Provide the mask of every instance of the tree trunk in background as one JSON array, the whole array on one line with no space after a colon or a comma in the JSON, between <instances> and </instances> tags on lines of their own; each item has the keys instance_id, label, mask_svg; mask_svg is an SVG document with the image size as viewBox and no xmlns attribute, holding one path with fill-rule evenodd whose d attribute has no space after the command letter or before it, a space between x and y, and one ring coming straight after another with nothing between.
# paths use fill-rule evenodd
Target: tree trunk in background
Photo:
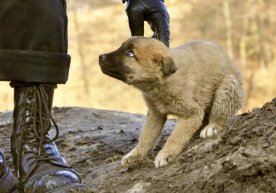
<instances>
[{"instance_id":1,"label":"tree trunk in background","mask_svg":"<svg viewBox=\"0 0 276 193\"><path fill-rule=\"evenodd\" d=\"M239 47L240 63L243 69L246 69L247 67L247 60L248 56L247 49L248 34L249 18L248 14L245 14L243 18L242 32L241 37L239 43ZM253 79L253 74L249 74L251 75L244 78L248 77L250 77L245 80L248 83L246 91L246 96L247 100L245 100L244 108L247 108L248 104L248 100L250 97L252 89ZM247 109L243 109L244 112Z\"/></svg>"},{"instance_id":2,"label":"tree trunk in background","mask_svg":"<svg viewBox=\"0 0 276 193\"><path fill-rule=\"evenodd\" d=\"M83 82L85 94L87 95L87 99L89 99L90 93L89 85L89 81L87 77L87 73L89 70L87 64L86 66L84 50L82 44L80 31L79 33L79 29L80 27L78 21L77 12L75 8L72 9L73 14L73 18L72 18L75 29L76 37L77 48L79 56L80 63L81 67L81 71Z\"/></svg>"},{"instance_id":3,"label":"tree trunk in background","mask_svg":"<svg viewBox=\"0 0 276 193\"><path fill-rule=\"evenodd\" d=\"M259 49L259 68L263 68L266 67L266 54L264 50L264 47L266 43L264 37L263 30L265 15L265 13L261 13L263 12L257 14L259 15L256 15L257 31ZM259 0L260 2L260 6L263 7L264 7L264 1L263 0Z\"/></svg>"},{"instance_id":4,"label":"tree trunk in background","mask_svg":"<svg viewBox=\"0 0 276 193\"><path fill-rule=\"evenodd\" d=\"M233 43L232 38L233 40L232 33L232 22L230 9L229 0L224 0L223 3L223 7L225 20L226 32L226 43L228 51L232 59L233 55Z\"/></svg>"}]
</instances>

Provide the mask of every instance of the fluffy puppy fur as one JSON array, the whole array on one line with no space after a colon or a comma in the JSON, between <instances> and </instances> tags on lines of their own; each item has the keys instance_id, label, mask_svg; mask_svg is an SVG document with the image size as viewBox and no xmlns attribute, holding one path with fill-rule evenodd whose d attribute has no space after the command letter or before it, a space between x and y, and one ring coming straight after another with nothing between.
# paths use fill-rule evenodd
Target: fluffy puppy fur
<instances>
[{"instance_id":1,"label":"fluffy puppy fur","mask_svg":"<svg viewBox=\"0 0 276 193\"><path fill-rule=\"evenodd\" d=\"M120 80L139 89L143 94L148 110L146 118L137 146L122 159L122 165L127 165L138 160L142 159L151 151L162 131L164 125L169 114L177 116L178 120L175 128L162 149L156 157L154 163L156 168L164 166L181 152L183 147L201 126L206 115L208 119L208 124L200 131L200 137L205 138L214 136L223 128L227 119L233 115L241 108L243 101L243 95L242 82L240 72L228 56L224 49L213 43L206 41L192 41L174 49L169 49L161 42L152 38L138 37L133 37L124 42L120 48L113 52L101 55L99 61L102 72L112 77Z\"/></svg>"}]
</instances>

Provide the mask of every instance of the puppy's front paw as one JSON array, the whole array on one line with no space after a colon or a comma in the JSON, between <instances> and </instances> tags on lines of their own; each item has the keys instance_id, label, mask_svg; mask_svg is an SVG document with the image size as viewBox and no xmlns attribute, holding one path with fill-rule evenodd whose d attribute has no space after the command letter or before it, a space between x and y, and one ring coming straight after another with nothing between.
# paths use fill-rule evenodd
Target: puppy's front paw
<instances>
[{"instance_id":1,"label":"puppy's front paw","mask_svg":"<svg viewBox=\"0 0 276 193\"><path fill-rule=\"evenodd\" d=\"M135 148L123 157L121 161L121 165L126 167L135 162L137 162L143 158L145 156L141 154L140 154L137 147L135 147Z\"/></svg>"},{"instance_id":2,"label":"puppy's front paw","mask_svg":"<svg viewBox=\"0 0 276 193\"><path fill-rule=\"evenodd\" d=\"M200 135L201 138L207 138L215 136L218 134L218 127L217 127L213 125L208 125L206 126L201 130Z\"/></svg>"},{"instance_id":3,"label":"puppy's front paw","mask_svg":"<svg viewBox=\"0 0 276 193\"><path fill-rule=\"evenodd\" d=\"M174 159L174 156L169 153L160 151L156 157L154 161L154 164L156 168L159 168L165 166L171 161Z\"/></svg>"}]
</instances>

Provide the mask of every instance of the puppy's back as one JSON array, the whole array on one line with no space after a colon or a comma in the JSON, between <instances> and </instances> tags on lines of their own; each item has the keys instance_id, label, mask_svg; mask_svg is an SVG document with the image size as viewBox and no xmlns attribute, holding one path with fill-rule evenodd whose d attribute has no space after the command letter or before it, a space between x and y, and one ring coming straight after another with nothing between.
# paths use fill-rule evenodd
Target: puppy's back
<instances>
[{"instance_id":1,"label":"puppy's back","mask_svg":"<svg viewBox=\"0 0 276 193\"><path fill-rule=\"evenodd\" d=\"M232 61L225 49L214 43L202 40L195 41L191 41L179 47L172 49L172 53L174 54L174 58L176 61L177 66L180 71L185 71L185 73L189 72L193 77L197 76L201 77L205 76L214 76L219 78L221 76L223 77L228 74L232 74L237 77L237 79L241 81L241 75L239 70L235 64L234 65Z\"/></svg>"}]
</instances>

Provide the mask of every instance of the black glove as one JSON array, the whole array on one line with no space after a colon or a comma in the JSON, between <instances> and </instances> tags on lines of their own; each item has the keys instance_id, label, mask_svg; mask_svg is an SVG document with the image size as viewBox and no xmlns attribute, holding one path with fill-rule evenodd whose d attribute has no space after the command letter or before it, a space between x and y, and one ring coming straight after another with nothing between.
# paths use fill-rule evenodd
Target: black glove
<instances>
[{"instance_id":1,"label":"black glove","mask_svg":"<svg viewBox=\"0 0 276 193\"><path fill-rule=\"evenodd\" d=\"M143 36L144 34L144 21L146 21L150 24L151 28L154 32L154 33L153 37L161 41L167 45L169 48L170 33L169 26L169 22L170 18L166 7L163 0L123 0L123 2L126 1L127 3L126 13L127 13L129 21L129 25L131 32L132 36Z\"/></svg>"}]
</instances>

